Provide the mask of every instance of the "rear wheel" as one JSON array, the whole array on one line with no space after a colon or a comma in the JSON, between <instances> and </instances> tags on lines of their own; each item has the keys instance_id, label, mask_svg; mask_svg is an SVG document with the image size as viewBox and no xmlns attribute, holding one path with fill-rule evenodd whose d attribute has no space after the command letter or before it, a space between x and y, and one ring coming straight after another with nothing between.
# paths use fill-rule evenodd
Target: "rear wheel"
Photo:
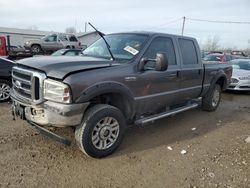
<instances>
[{"instance_id":1,"label":"rear wheel","mask_svg":"<svg viewBox=\"0 0 250 188\"><path fill-rule=\"evenodd\" d=\"M206 111L215 111L219 105L221 100L221 86L217 84L215 84L213 88L209 90L207 94L202 98L202 109Z\"/></svg>"},{"instance_id":2,"label":"rear wheel","mask_svg":"<svg viewBox=\"0 0 250 188\"><path fill-rule=\"evenodd\" d=\"M123 115L120 110L112 106L104 104L100 104L93 107L88 110L85 115L81 125L76 128L75 135L76 141L79 147L83 152L89 156L97 158L105 157L105 156L109 155L115 151L121 143L126 127L125 119Z\"/></svg>"},{"instance_id":3,"label":"rear wheel","mask_svg":"<svg viewBox=\"0 0 250 188\"><path fill-rule=\"evenodd\" d=\"M0 78L0 102L4 102L10 100L10 94L11 84L10 82L6 80L1 80Z\"/></svg>"}]
</instances>

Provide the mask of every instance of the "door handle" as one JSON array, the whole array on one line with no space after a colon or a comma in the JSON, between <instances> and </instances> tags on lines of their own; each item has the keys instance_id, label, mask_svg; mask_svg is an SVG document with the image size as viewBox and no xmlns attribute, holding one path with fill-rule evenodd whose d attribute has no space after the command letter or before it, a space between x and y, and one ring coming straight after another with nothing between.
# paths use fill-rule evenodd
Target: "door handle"
<instances>
[{"instance_id":1,"label":"door handle","mask_svg":"<svg viewBox=\"0 0 250 188\"><path fill-rule=\"evenodd\" d=\"M168 78L176 77L177 75L177 73L172 73L165 76Z\"/></svg>"}]
</instances>

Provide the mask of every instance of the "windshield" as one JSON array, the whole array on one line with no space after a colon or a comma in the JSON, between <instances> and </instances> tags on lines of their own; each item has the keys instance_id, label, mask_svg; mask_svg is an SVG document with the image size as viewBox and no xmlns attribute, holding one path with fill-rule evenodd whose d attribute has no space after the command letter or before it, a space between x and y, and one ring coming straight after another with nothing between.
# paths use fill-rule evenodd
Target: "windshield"
<instances>
[{"instance_id":1,"label":"windshield","mask_svg":"<svg viewBox=\"0 0 250 188\"><path fill-rule=\"evenodd\" d=\"M57 51L51 54L51 56L62 56L63 54L66 50L64 49L60 49L62 50L57 50Z\"/></svg>"},{"instance_id":2,"label":"windshield","mask_svg":"<svg viewBox=\"0 0 250 188\"><path fill-rule=\"evenodd\" d=\"M250 71L250 60L248 61L233 61L231 62L233 69L237 69L248 70Z\"/></svg>"},{"instance_id":3,"label":"windshield","mask_svg":"<svg viewBox=\"0 0 250 188\"><path fill-rule=\"evenodd\" d=\"M207 61L221 61L222 60L222 56L210 55L208 55L204 57L204 60Z\"/></svg>"},{"instance_id":4,"label":"windshield","mask_svg":"<svg viewBox=\"0 0 250 188\"><path fill-rule=\"evenodd\" d=\"M140 51L143 47L147 38L147 36L145 35L131 34L114 34L110 35L104 36L107 42L110 46L110 49L113 55L116 60L130 60L140 52ZM103 39L100 39L83 51L83 54L89 56L99 57L104 58L111 59L111 57L107 47Z\"/></svg>"}]
</instances>

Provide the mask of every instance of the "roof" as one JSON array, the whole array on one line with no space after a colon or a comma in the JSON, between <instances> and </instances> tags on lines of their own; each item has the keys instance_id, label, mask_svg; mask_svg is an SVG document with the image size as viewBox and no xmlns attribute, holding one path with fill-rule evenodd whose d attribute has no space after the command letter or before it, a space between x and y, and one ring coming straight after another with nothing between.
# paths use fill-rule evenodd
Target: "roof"
<instances>
[{"instance_id":1,"label":"roof","mask_svg":"<svg viewBox=\"0 0 250 188\"><path fill-rule=\"evenodd\" d=\"M193 37L185 36L173 34L165 33L158 32L146 31L132 31L130 32L125 32L115 33L111 33L111 35L114 34L136 34L147 35L151 37L157 35L163 35L168 36L179 37L193 40L195 38Z\"/></svg>"}]
</instances>

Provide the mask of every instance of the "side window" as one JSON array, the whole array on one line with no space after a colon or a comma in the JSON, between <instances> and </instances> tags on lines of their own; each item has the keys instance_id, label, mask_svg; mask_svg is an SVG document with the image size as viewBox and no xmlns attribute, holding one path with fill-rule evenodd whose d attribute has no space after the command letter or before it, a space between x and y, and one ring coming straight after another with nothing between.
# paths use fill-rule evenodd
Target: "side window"
<instances>
[{"instance_id":1,"label":"side window","mask_svg":"<svg viewBox=\"0 0 250 188\"><path fill-rule=\"evenodd\" d=\"M66 36L64 35L60 35L59 38L61 41L67 41L68 40Z\"/></svg>"},{"instance_id":2,"label":"side window","mask_svg":"<svg viewBox=\"0 0 250 188\"><path fill-rule=\"evenodd\" d=\"M76 56L77 55L75 51L69 51L64 54L66 56Z\"/></svg>"},{"instance_id":3,"label":"side window","mask_svg":"<svg viewBox=\"0 0 250 188\"><path fill-rule=\"evenodd\" d=\"M47 39L44 40L47 42L53 42L57 41L57 36L55 35L50 35L52 36L48 36Z\"/></svg>"},{"instance_id":4,"label":"side window","mask_svg":"<svg viewBox=\"0 0 250 188\"><path fill-rule=\"evenodd\" d=\"M73 36L69 36L69 41L72 42L77 42L78 41L76 37L72 35Z\"/></svg>"},{"instance_id":5,"label":"side window","mask_svg":"<svg viewBox=\"0 0 250 188\"><path fill-rule=\"evenodd\" d=\"M151 43L144 55L145 58L155 59L157 53L161 52L166 53L168 60L169 65L175 65L176 63L176 58L173 43L171 38L165 37L156 37ZM146 65L146 67L149 67L154 68L154 62L149 61Z\"/></svg>"},{"instance_id":6,"label":"side window","mask_svg":"<svg viewBox=\"0 0 250 188\"><path fill-rule=\"evenodd\" d=\"M198 64L198 59L196 49L193 41L192 40L184 39L178 39L180 47L182 58L183 64L186 65L194 64Z\"/></svg>"}]
</instances>

